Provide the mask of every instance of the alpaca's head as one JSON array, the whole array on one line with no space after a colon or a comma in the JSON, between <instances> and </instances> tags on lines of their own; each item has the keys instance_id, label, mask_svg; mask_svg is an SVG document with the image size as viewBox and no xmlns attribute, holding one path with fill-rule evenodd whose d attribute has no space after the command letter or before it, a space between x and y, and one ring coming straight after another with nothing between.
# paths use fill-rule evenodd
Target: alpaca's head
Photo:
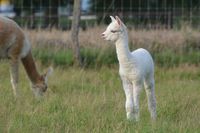
<instances>
[{"instance_id":1,"label":"alpaca's head","mask_svg":"<svg viewBox=\"0 0 200 133\"><path fill-rule=\"evenodd\" d=\"M102 37L106 40L112 41L116 41L122 36L123 36L126 31L125 30L126 27L125 26L118 16L115 17L115 18L112 16L110 16L111 20L111 22L108 26L105 32L102 33Z\"/></svg>"},{"instance_id":2,"label":"alpaca's head","mask_svg":"<svg viewBox=\"0 0 200 133\"><path fill-rule=\"evenodd\" d=\"M44 74L40 76L36 83L33 83L32 86L33 91L36 97L37 96L42 96L46 91L48 87L47 82L48 79L47 79L50 74L51 76L52 71L53 73L53 68L51 67L49 67L48 71Z\"/></svg>"}]
</instances>

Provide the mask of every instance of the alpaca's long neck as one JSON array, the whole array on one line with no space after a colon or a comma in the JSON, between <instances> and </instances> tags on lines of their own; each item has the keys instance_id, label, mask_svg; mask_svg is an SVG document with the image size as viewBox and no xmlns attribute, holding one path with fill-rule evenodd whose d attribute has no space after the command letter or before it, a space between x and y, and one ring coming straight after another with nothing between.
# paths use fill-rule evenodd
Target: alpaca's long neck
<instances>
[{"instance_id":1,"label":"alpaca's long neck","mask_svg":"<svg viewBox=\"0 0 200 133\"><path fill-rule=\"evenodd\" d=\"M125 35L120 37L116 42L116 49L117 55L120 65L125 65L129 63L130 62L131 54L130 49L129 51L128 40L128 36L126 32L125 31Z\"/></svg>"},{"instance_id":2,"label":"alpaca's long neck","mask_svg":"<svg viewBox=\"0 0 200 133\"><path fill-rule=\"evenodd\" d=\"M38 82L36 81L39 81L40 77L41 77L36 68L36 66L33 58L32 55L31 50L27 55L26 57L25 55L25 57L21 59L24 67L29 78L33 84Z\"/></svg>"}]
</instances>

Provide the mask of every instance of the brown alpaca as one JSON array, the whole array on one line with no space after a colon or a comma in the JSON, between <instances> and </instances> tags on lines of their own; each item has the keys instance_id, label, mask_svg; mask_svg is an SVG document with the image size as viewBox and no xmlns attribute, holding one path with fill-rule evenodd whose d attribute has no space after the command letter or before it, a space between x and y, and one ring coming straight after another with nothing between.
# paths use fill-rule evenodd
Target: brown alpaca
<instances>
[{"instance_id":1,"label":"brown alpaca","mask_svg":"<svg viewBox=\"0 0 200 133\"><path fill-rule=\"evenodd\" d=\"M18 92L17 94L18 88L17 90L18 78L19 74L18 73L19 62L21 61L32 84L32 88L36 96L41 95L47 90L47 77L50 73L52 70L51 66L44 75L40 75L37 70L36 67L31 51L31 45L29 40L25 33L22 30L15 22L7 18L0 16L0 58L2 59L6 59L4 58L10 59L10 71L12 87L14 92L14 95L17 96Z\"/></svg>"}]
</instances>

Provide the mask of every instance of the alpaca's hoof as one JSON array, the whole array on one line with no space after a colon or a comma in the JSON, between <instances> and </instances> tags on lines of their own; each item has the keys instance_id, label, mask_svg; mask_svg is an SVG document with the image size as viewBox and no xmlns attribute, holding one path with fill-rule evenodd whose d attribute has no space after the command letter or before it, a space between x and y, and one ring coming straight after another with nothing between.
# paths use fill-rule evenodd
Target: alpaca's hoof
<instances>
[{"instance_id":1,"label":"alpaca's hoof","mask_svg":"<svg viewBox=\"0 0 200 133\"><path fill-rule=\"evenodd\" d=\"M132 121L134 120L134 116L133 113L128 112L127 115L127 120Z\"/></svg>"},{"instance_id":2,"label":"alpaca's hoof","mask_svg":"<svg viewBox=\"0 0 200 133\"><path fill-rule=\"evenodd\" d=\"M132 121L138 122L139 120L139 116L135 115L132 113L127 113L127 120Z\"/></svg>"}]
</instances>

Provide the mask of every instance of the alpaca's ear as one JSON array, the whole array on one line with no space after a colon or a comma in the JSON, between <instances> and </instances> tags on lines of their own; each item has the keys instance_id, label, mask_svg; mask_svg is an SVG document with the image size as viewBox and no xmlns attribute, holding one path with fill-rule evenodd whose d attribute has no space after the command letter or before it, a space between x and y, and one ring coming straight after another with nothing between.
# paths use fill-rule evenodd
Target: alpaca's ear
<instances>
[{"instance_id":1,"label":"alpaca's ear","mask_svg":"<svg viewBox=\"0 0 200 133\"><path fill-rule=\"evenodd\" d=\"M120 25L121 25L122 22L118 16L115 16L116 20L119 26Z\"/></svg>"},{"instance_id":2,"label":"alpaca's ear","mask_svg":"<svg viewBox=\"0 0 200 133\"><path fill-rule=\"evenodd\" d=\"M54 67L50 66L47 71L46 74L48 76L52 74L53 72L53 68Z\"/></svg>"},{"instance_id":3,"label":"alpaca's ear","mask_svg":"<svg viewBox=\"0 0 200 133\"><path fill-rule=\"evenodd\" d=\"M47 71L44 75L44 76L46 83L48 79L48 76L52 74L53 72L53 67L50 66Z\"/></svg>"},{"instance_id":4,"label":"alpaca's ear","mask_svg":"<svg viewBox=\"0 0 200 133\"><path fill-rule=\"evenodd\" d=\"M109 17L111 18L112 22L115 21L115 18L112 16Z\"/></svg>"}]
</instances>

